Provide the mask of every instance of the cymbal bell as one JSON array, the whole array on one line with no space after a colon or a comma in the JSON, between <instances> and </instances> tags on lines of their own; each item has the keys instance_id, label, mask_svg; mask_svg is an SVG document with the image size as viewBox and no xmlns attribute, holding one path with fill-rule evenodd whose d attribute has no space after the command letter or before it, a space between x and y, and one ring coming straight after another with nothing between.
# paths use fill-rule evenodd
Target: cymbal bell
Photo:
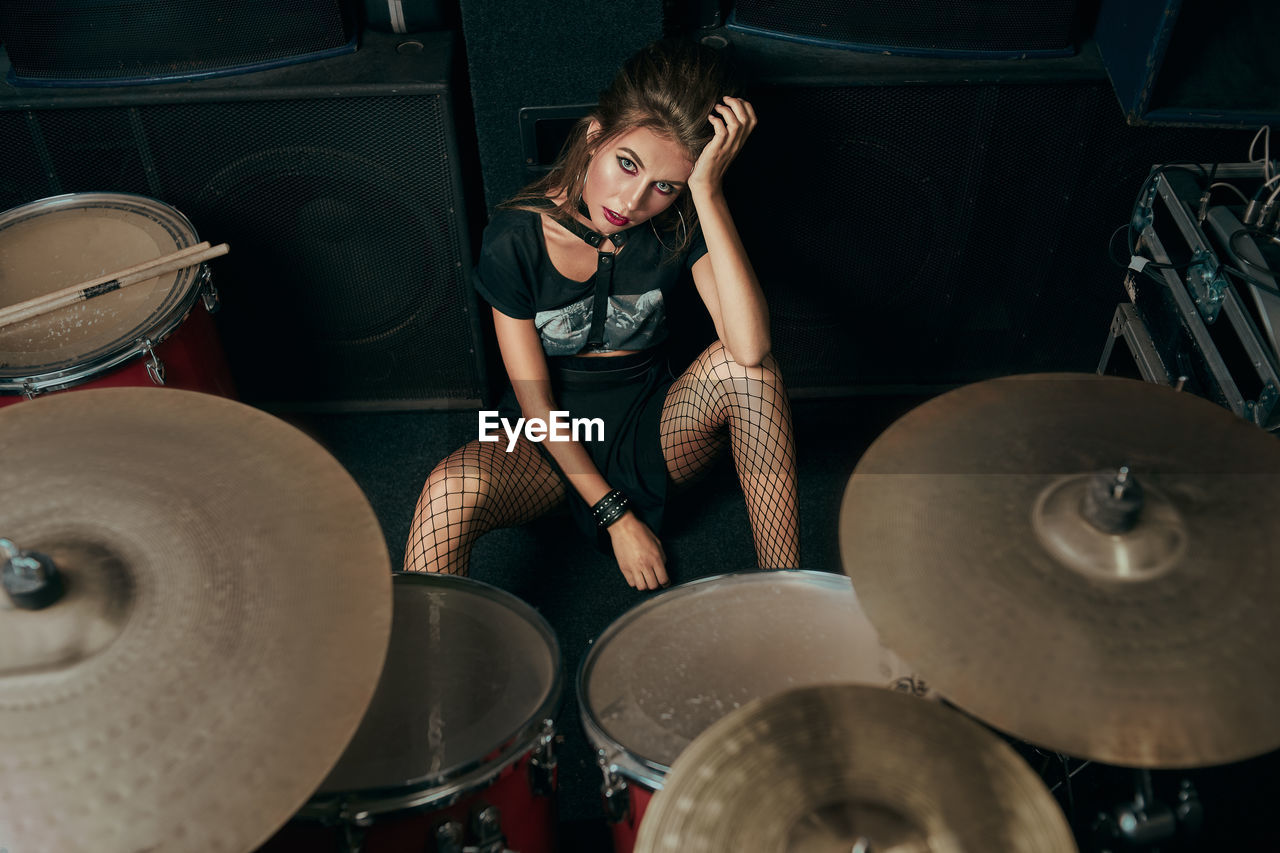
<instances>
[{"instance_id":1,"label":"cymbal bell","mask_svg":"<svg viewBox=\"0 0 1280 853\"><path fill-rule=\"evenodd\" d=\"M1160 385L1085 374L1041 374L978 382L928 401L889 427L864 453L848 483L841 508L840 537L844 567L887 646L904 655L946 699L1005 733L1065 754L1133 768L1187 768L1232 762L1280 748L1280 683L1265 675L1280 668L1280 629L1272 615L1280 599L1274 517L1280 509L1280 441L1216 405ZM1103 523L1132 502L1138 510L1115 530Z\"/></svg>"},{"instance_id":2,"label":"cymbal bell","mask_svg":"<svg viewBox=\"0 0 1280 853\"><path fill-rule=\"evenodd\" d=\"M354 733L376 686L390 635L391 583L389 559L378 522L362 492L340 464L314 441L277 418L220 397L159 387L80 390L0 408L0 536L52 558L63 578L63 596L44 609L16 609L0 592L0 845L14 851L252 850L282 825L315 790Z\"/></svg>"},{"instance_id":3,"label":"cymbal bell","mask_svg":"<svg viewBox=\"0 0 1280 853\"><path fill-rule=\"evenodd\" d=\"M716 722L696 738L674 762L664 784L648 806L639 831L636 853L760 851L818 853L998 850L1004 853L1066 853L1077 850L1067 822L1046 786L1014 751L991 733L939 703L875 687L848 684L800 688L755 701Z\"/></svg>"}]
</instances>

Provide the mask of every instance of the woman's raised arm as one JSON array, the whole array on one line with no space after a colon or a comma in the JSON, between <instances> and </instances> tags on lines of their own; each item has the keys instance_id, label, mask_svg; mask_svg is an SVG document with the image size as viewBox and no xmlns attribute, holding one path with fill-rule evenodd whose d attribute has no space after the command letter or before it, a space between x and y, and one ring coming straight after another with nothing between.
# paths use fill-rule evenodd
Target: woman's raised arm
<instances>
[{"instance_id":1,"label":"woman's raised arm","mask_svg":"<svg viewBox=\"0 0 1280 853\"><path fill-rule=\"evenodd\" d=\"M758 281L731 215L723 191L723 176L758 121L749 102L727 96L709 119L716 134L699 155L689 179L688 187L697 210L708 252L691 268L695 285L714 322L718 336L735 362L748 367L758 365L771 350L768 308Z\"/></svg>"}]
</instances>

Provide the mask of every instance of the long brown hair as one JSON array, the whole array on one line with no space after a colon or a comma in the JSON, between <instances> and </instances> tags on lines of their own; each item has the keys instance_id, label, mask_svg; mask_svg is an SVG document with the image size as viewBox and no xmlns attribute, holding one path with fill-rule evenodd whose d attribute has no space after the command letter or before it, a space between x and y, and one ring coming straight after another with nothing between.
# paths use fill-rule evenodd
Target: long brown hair
<instances>
[{"instance_id":1,"label":"long brown hair","mask_svg":"<svg viewBox=\"0 0 1280 853\"><path fill-rule=\"evenodd\" d=\"M694 42L665 39L647 46L629 58L601 96L595 109L576 123L549 173L523 189L500 207L546 212L545 199L563 193L564 197L551 214L571 219L583 192L587 167L593 155L619 136L641 126L678 143L693 162L715 134L708 117L722 97L738 95L740 88L727 61L716 50ZM661 215L652 220L655 228L674 235L675 254L686 249L697 221L695 207L687 190ZM592 119L601 125L598 134L588 133Z\"/></svg>"}]
</instances>

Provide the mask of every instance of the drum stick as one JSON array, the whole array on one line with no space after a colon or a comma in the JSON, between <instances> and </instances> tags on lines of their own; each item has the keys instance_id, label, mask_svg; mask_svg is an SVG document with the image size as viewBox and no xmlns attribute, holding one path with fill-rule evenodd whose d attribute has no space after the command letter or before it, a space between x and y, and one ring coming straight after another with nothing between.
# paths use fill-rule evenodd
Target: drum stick
<instances>
[{"instance_id":1,"label":"drum stick","mask_svg":"<svg viewBox=\"0 0 1280 853\"><path fill-rule=\"evenodd\" d=\"M0 328L24 320L173 272L186 267L197 265L228 253L229 246L226 242L213 247L205 242L126 269L0 309Z\"/></svg>"},{"instance_id":2,"label":"drum stick","mask_svg":"<svg viewBox=\"0 0 1280 853\"><path fill-rule=\"evenodd\" d=\"M194 255L210 247L209 242L205 241L157 258L153 258L130 267L92 279L19 303L24 309L63 300L69 294L115 281L123 277L155 268L172 259ZM0 309L0 316L4 316L2 312L17 309L18 304Z\"/></svg>"}]
</instances>

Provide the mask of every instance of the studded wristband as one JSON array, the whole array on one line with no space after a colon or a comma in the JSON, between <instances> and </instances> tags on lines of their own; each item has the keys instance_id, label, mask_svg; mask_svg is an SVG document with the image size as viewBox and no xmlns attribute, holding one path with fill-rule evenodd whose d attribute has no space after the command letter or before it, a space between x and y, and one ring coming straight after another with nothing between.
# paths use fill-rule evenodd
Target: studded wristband
<instances>
[{"instance_id":1,"label":"studded wristband","mask_svg":"<svg viewBox=\"0 0 1280 853\"><path fill-rule=\"evenodd\" d=\"M608 527L615 522L626 512L629 505L629 499L621 492L615 489L609 492L591 507L591 514L599 528L603 529Z\"/></svg>"}]
</instances>

